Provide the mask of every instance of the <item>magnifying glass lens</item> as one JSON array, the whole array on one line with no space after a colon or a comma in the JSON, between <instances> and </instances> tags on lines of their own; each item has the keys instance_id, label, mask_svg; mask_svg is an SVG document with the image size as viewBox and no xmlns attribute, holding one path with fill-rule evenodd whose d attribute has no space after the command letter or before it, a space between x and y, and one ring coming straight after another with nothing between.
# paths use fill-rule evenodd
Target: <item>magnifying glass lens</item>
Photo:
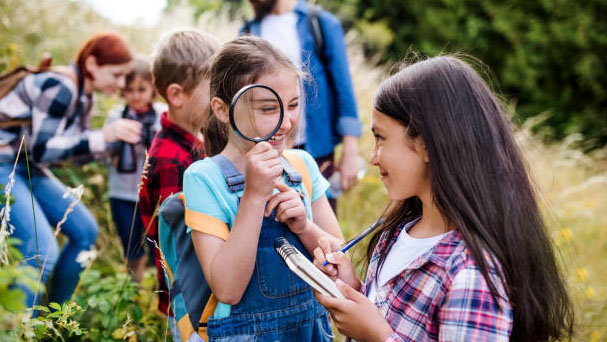
<instances>
[{"instance_id":1,"label":"magnifying glass lens","mask_svg":"<svg viewBox=\"0 0 607 342\"><path fill-rule=\"evenodd\" d=\"M268 88L260 86L255 86L249 88L242 92L235 102L232 109L233 120L232 122L235 129L238 133L246 139L259 142L270 139L275 134L281 123L283 114L282 108L282 104L277 94Z\"/></svg>"}]
</instances>

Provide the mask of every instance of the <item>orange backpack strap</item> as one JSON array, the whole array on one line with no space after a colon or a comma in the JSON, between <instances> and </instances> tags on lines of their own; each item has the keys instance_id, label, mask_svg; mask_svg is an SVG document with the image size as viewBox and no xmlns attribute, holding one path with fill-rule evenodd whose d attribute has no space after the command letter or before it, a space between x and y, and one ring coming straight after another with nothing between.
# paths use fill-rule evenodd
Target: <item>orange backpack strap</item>
<instances>
[{"instance_id":1,"label":"orange backpack strap","mask_svg":"<svg viewBox=\"0 0 607 342\"><path fill-rule=\"evenodd\" d=\"M293 150L285 150L282 155L287 161L302 177L302 181L305 188L308 194L311 203L312 200L313 192L313 185L311 177L308 169L305 163L301 157Z\"/></svg>"},{"instance_id":2,"label":"orange backpack strap","mask_svg":"<svg viewBox=\"0 0 607 342\"><path fill-rule=\"evenodd\" d=\"M184 195L182 192L178 197L184 202L185 212L185 224L192 229L196 231L217 237L225 241L229 235L229 229L226 223L212 216L208 215L189 209L186 204Z\"/></svg>"},{"instance_id":3,"label":"orange backpack strap","mask_svg":"<svg viewBox=\"0 0 607 342\"><path fill-rule=\"evenodd\" d=\"M202 313L198 329L198 334L203 340L208 341L207 326L208 320L213 314L217 306L217 300L212 293Z\"/></svg>"},{"instance_id":4,"label":"orange backpack strap","mask_svg":"<svg viewBox=\"0 0 607 342\"><path fill-rule=\"evenodd\" d=\"M216 218L205 214L188 209L185 203L185 198L183 192L178 197L183 201L185 208L185 221L186 225L194 230L218 237L225 241L229 235L229 229L227 224ZM212 292L211 295L205 306L202 313L197 331L198 335L205 341L208 341L207 328L208 319L212 316L217 306L217 300Z\"/></svg>"},{"instance_id":5,"label":"orange backpack strap","mask_svg":"<svg viewBox=\"0 0 607 342\"><path fill-rule=\"evenodd\" d=\"M212 216L197 212L190 209L185 206L185 222L187 226L196 231L214 236L226 241L229 235L229 230L228 225L224 222Z\"/></svg>"}]
</instances>

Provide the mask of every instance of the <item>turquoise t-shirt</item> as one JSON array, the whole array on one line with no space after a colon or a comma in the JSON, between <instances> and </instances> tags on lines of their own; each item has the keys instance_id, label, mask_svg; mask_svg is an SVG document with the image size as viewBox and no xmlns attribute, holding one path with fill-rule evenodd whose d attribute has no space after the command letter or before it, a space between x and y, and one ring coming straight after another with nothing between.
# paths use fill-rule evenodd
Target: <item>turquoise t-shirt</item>
<instances>
[{"instance_id":1,"label":"turquoise t-shirt","mask_svg":"<svg viewBox=\"0 0 607 342\"><path fill-rule=\"evenodd\" d=\"M210 158L206 158L190 165L184 175L183 191L188 209L214 217L226 223L230 229L236 217L238 206L238 197L232 194L229 190L220 167ZM310 196L306 196L304 203L306 207L308 218L313 221L311 206L311 202L315 201L325 194L329 186L328 181L322 176L314 159L306 152L302 150L294 150L304 162L308 170L313 186L313 193L309 201ZM302 182L294 188L298 189L307 194L305 187ZM242 190L238 195L242 196ZM188 227L188 233L192 229ZM286 173L282 176L287 177Z\"/></svg>"},{"instance_id":2,"label":"turquoise t-shirt","mask_svg":"<svg viewBox=\"0 0 607 342\"><path fill-rule=\"evenodd\" d=\"M220 167L210 158L206 158L190 165L184 174L183 189L186 204L188 209L214 217L227 224L230 230L235 220L238 207L238 197L242 196L242 190L236 195L229 191ZM329 186L329 182L323 177L313 157L303 150L294 150L304 162L308 170L313 186L311 201L303 182L293 188L302 191L305 195L304 202L308 219L313 220L311 203L324 196ZM213 316L219 318L230 316L230 306L219 302ZM191 233L192 228L188 227L186 232ZM286 173L282 176L286 179Z\"/></svg>"}]
</instances>

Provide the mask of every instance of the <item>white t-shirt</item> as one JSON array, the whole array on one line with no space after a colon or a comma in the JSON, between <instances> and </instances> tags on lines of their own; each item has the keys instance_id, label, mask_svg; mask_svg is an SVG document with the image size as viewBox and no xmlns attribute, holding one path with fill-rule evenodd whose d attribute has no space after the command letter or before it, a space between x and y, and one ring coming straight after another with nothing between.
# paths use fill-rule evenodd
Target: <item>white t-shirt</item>
<instances>
[{"instance_id":1,"label":"white t-shirt","mask_svg":"<svg viewBox=\"0 0 607 342\"><path fill-rule=\"evenodd\" d=\"M418 222L419 218L406 224L398 236L396 241L389 251L376 279L370 285L367 297L374 302L379 302L385 295L381 288L391 279L399 274L404 270L416 259L431 249L440 240L450 232L427 238L422 239L411 237L407 232L410 228Z\"/></svg>"},{"instance_id":2,"label":"white t-shirt","mask_svg":"<svg viewBox=\"0 0 607 342\"><path fill-rule=\"evenodd\" d=\"M281 51L300 69L302 65L301 52L301 45L297 31L296 25L297 23L297 15L293 12L281 14L278 15L269 14L264 17L261 22L261 37L271 43Z\"/></svg>"},{"instance_id":3,"label":"white t-shirt","mask_svg":"<svg viewBox=\"0 0 607 342\"><path fill-rule=\"evenodd\" d=\"M282 14L269 14L264 17L261 22L261 37L285 54L297 68L302 69L302 50L300 41L297 30L297 22L298 18L294 11ZM302 109L299 121L299 125L294 144L299 145L305 143L306 139L305 130L306 125L305 118L305 111Z\"/></svg>"}]
</instances>

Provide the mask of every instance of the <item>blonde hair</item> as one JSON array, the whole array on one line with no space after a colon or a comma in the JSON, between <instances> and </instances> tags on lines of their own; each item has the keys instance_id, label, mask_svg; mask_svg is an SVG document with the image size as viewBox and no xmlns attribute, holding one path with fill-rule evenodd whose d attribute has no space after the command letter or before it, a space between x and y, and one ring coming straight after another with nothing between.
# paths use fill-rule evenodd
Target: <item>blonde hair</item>
<instances>
[{"instance_id":1,"label":"blonde hair","mask_svg":"<svg viewBox=\"0 0 607 342\"><path fill-rule=\"evenodd\" d=\"M209 78L209 73L215 52L219 49L220 45L219 41L213 36L195 29L181 28L168 33L163 36L156 47L153 59L152 69L154 84L158 92L164 99L168 101L166 91L169 85L175 83L183 87L184 91L188 92L192 90L204 79Z\"/></svg>"}]
</instances>

